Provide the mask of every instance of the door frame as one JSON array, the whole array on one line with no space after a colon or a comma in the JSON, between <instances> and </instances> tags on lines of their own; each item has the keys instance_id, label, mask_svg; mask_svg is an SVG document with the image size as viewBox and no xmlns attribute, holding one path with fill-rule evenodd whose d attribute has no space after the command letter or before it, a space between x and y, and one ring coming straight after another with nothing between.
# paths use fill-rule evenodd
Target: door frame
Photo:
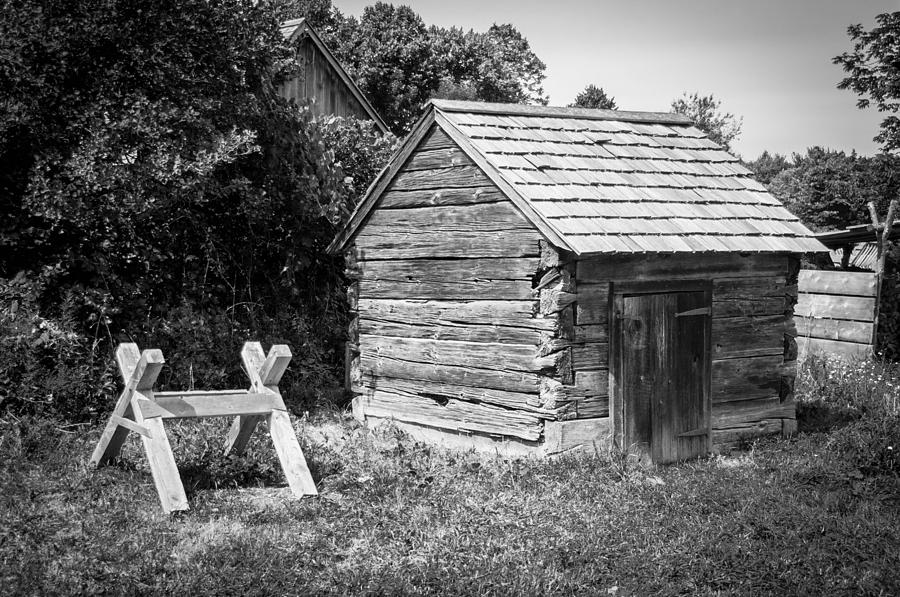
<instances>
[{"instance_id":1,"label":"door frame","mask_svg":"<svg viewBox=\"0 0 900 597\"><path fill-rule=\"evenodd\" d=\"M625 297L646 294L665 294L679 292L704 292L706 302L711 309L705 323L705 369L707 373L703 381L704 403L707 427L707 451L712 448L711 425L712 331L713 281L709 279L689 279L687 280L660 280L656 281L614 280L610 282L608 313L609 330L609 413L611 420L611 440L613 449L625 451L624 425L625 403L621 386L617 380L622 379L622 369L623 365L620 342L622 320L619 316L623 310Z\"/></svg>"}]
</instances>

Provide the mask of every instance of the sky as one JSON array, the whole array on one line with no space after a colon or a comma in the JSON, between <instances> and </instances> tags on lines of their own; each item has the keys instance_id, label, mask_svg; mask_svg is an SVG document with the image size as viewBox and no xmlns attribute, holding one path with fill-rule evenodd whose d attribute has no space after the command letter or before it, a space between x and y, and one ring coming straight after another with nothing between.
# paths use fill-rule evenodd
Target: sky
<instances>
[{"instance_id":1,"label":"sky","mask_svg":"<svg viewBox=\"0 0 900 597\"><path fill-rule=\"evenodd\" d=\"M552 105L568 105L587 84L597 84L614 97L620 110L669 111L672 100L687 92L713 93L722 103L722 110L743 117L742 135L731 146L745 159L754 159L764 150L789 155L815 145L870 155L879 149L872 139L877 133L881 117L875 108L860 110L855 106L858 96L851 91L836 89L844 71L830 60L853 46L846 32L850 24L861 23L868 29L874 24L875 14L900 10L900 0L561 0L536 2L532 0L413 0L393 3L410 5L428 25L453 26L484 31L494 23L511 23L526 37L535 53L547 65L544 86ZM343 13L360 16L364 7L375 0L332 0Z\"/></svg>"}]
</instances>

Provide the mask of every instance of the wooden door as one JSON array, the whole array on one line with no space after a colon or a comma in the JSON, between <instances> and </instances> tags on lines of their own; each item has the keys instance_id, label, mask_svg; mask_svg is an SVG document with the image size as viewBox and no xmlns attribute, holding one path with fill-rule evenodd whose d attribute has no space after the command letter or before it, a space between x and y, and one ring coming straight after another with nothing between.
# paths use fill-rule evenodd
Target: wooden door
<instances>
[{"instance_id":1,"label":"wooden door","mask_svg":"<svg viewBox=\"0 0 900 597\"><path fill-rule=\"evenodd\" d=\"M709 448L709 358L710 296L708 290L651 294L620 295L616 297L617 339L616 389L622 421L617 426L626 447L647 456L657 463L673 462L706 454Z\"/></svg>"}]
</instances>

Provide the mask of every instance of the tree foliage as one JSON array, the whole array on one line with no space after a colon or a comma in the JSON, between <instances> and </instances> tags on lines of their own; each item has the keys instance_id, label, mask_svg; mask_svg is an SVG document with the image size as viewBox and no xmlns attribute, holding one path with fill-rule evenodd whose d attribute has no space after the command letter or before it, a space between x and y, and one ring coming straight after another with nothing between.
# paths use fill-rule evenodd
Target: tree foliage
<instances>
[{"instance_id":1,"label":"tree foliage","mask_svg":"<svg viewBox=\"0 0 900 597\"><path fill-rule=\"evenodd\" d=\"M775 175L767 188L807 225L817 230L841 229L852 225L869 223L867 203L874 200L879 213L885 213L890 199L900 193L900 158L887 154L866 157L817 147L812 147L803 155L795 154L788 168Z\"/></svg>"},{"instance_id":2,"label":"tree foliage","mask_svg":"<svg viewBox=\"0 0 900 597\"><path fill-rule=\"evenodd\" d=\"M617 110L617 106L614 98L608 95L602 88L590 83L586 88L577 95L570 107Z\"/></svg>"},{"instance_id":3,"label":"tree foliage","mask_svg":"<svg viewBox=\"0 0 900 597\"><path fill-rule=\"evenodd\" d=\"M684 93L682 97L674 100L671 105L674 112L688 116L700 130L704 131L713 141L730 151L732 142L740 136L743 118L721 111L721 101L715 98L713 94L702 96L697 92L691 94Z\"/></svg>"},{"instance_id":4,"label":"tree foliage","mask_svg":"<svg viewBox=\"0 0 900 597\"><path fill-rule=\"evenodd\" d=\"M324 374L338 362L333 356L341 334L341 260L325 255L323 249L391 148L368 124L316 121L307 108L286 102L276 92L280 64L290 64L293 53L278 32L278 15L270 6L248 0L168 0L137 4L123 1L51 0L41 3L4 2L0 30L0 188L0 288L4 327L27 315L47 329L10 336L37 352L72 341L67 363L78 363L77 354L92 359L97 342L127 337L164 343L174 329L187 344L206 336L190 332L191 326L229 332L220 338L219 357L232 365L235 347L251 334L286 339L308 357L306 373ZM26 387L27 367L17 361L8 367ZM32 354L16 343L13 353Z\"/></svg>"},{"instance_id":5,"label":"tree foliage","mask_svg":"<svg viewBox=\"0 0 900 597\"><path fill-rule=\"evenodd\" d=\"M781 172L791 167L791 163L788 158L783 155L776 153L771 154L767 151L763 151L763 153L755 160L744 164L753 171L756 179L764 185L769 185L775 177Z\"/></svg>"},{"instance_id":6,"label":"tree foliage","mask_svg":"<svg viewBox=\"0 0 900 597\"><path fill-rule=\"evenodd\" d=\"M882 145L884 151L894 151L900 148L900 117L896 116L900 106L900 11L876 15L877 25L867 32L860 24L849 26L848 33L854 43L853 52L846 52L834 58L833 62L843 67L847 75L837 86L841 89L850 89L862 97L856 102L860 109L867 108L874 102L880 112L888 113L881 124L881 130L874 140Z\"/></svg>"},{"instance_id":7,"label":"tree foliage","mask_svg":"<svg viewBox=\"0 0 900 597\"><path fill-rule=\"evenodd\" d=\"M532 51L528 42L516 28L508 24L495 24L485 32L467 31L457 28L427 27L419 15L407 6L395 6L382 2L366 7L359 18L344 15L332 6L327 16L322 7L328 0L281 0L280 13L284 18L307 14L329 47L348 70L377 110L396 134L406 133L421 113L422 105L431 97L514 103L547 103L543 88L545 65Z\"/></svg>"}]
</instances>

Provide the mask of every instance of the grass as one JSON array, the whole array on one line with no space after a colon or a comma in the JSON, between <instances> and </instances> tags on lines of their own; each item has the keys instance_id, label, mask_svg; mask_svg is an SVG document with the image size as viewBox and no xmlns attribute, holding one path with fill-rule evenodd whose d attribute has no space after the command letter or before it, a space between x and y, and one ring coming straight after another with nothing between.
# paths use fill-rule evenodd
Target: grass
<instances>
[{"instance_id":1,"label":"grass","mask_svg":"<svg viewBox=\"0 0 900 597\"><path fill-rule=\"evenodd\" d=\"M752 443L748 450L669 467L628 469L601 458L568 458L547 462L445 452L414 443L391 428L366 433L345 415L331 414L297 422L297 430L322 495L317 499L293 500L284 488L273 451L261 437L252 441L247 457L229 460L219 455L225 421L173 424L170 435L189 495L192 510L172 517L162 514L137 440L128 440L121 464L93 471L86 463L100 430L86 427L61 428L49 420L0 418L0 584L4 594L375 594L496 595L900 594L900 478L886 469L866 469L847 456L837 434L861 419L851 417L839 431L810 430L791 440L773 439ZM811 391L811 381L802 379L801 391Z\"/></svg>"}]
</instances>

